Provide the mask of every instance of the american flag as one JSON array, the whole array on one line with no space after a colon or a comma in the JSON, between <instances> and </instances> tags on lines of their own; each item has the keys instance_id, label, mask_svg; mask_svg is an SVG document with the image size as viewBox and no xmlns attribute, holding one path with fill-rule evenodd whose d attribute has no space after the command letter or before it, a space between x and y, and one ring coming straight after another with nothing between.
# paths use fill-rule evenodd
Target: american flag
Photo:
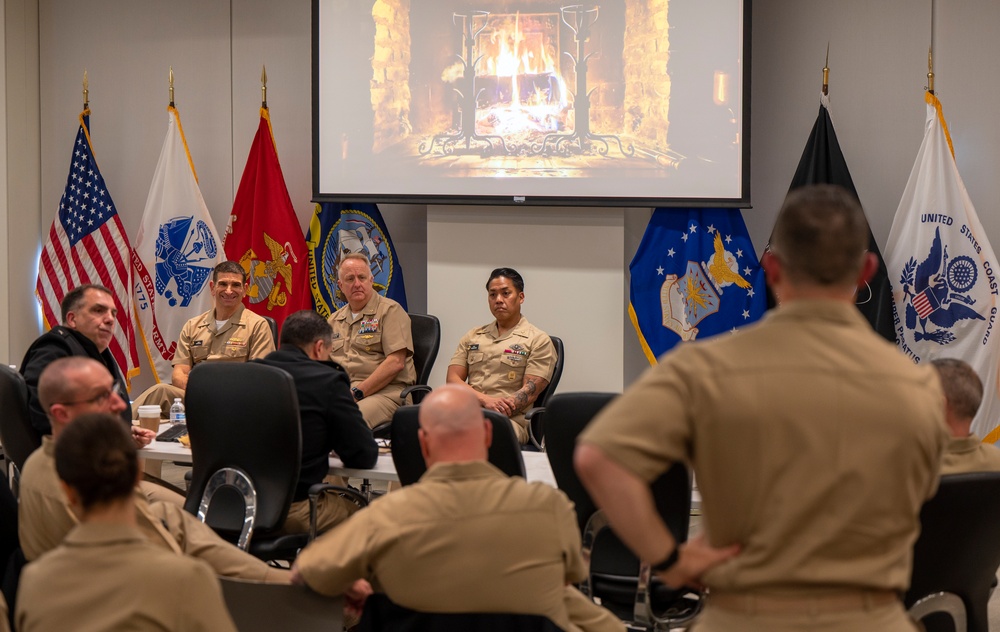
<instances>
[{"instance_id":1,"label":"american flag","mask_svg":"<svg viewBox=\"0 0 1000 632\"><path fill-rule=\"evenodd\" d=\"M68 291L77 286L90 283L103 285L112 291L117 309L117 328L109 348L127 380L138 374L138 359L134 338L131 267L129 263L131 247L116 209L94 157L89 134L89 108L80 114L80 125L76 138L66 187L40 258L36 291L47 329L60 323L60 302Z\"/></svg>"}]
</instances>

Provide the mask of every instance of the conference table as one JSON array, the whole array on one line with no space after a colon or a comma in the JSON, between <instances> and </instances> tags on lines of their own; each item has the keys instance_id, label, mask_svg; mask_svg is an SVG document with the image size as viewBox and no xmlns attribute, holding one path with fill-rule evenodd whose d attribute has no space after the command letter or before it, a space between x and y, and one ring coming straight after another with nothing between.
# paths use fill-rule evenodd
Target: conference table
<instances>
[{"instance_id":1,"label":"conference table","mask_svg":"<svg viewBox=\"0 0 1000 632\"><path fill-rule=\"evenodd\" d=\"M398 482L398 476L390 454L380 453L375 467L368 469L356 469L344 467L343 462L335 456L329 457L330 473L335 475L372 481L381 481ZM191 463L191 449L177 442L154 441L138 451L138 457L153 461L174 461ZM529 482L542 482L556 488L555 479L545 453L526 451L521 453L525 464L526 477ZM159 434L170 428L169 424L165 424L160 427Z\"/></svg>"}]
</instances>

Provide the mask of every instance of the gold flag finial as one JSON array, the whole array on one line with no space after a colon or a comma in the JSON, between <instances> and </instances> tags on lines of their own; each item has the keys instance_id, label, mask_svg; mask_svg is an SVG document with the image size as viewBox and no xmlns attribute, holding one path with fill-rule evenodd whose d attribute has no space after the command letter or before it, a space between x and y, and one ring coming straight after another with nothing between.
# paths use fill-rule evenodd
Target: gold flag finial
<instances>
[{"instance_id":1,"label":"gold flag finial","mask_svg":"<svg viewBox=\"0 0 1000 632\"><path fill-rule=\"evenodd\" d=\"M267 83L266 66L262 65L261 83L262 97L262 108L267 108Z\"/></svg>"},{"instance_id":2,"label":"gold flag finial","mask_svg":"<svg viewBox=\"0 0 1000 632\"><path fill-rule=\"evenodd\" d=\"M824 95L828 95L829 75L829 69L828 65L829 61L829 53L830 45L828 41L828 43L826 54L826 59L825 64L823 70L823 78L822 91Z\"/></svg>"},{"instance_id":3,"label":"gold flag finial","mask_svg":"<svg viewBox=\"0 0 1000 632\"><path fill-rule=\"evenodd\" d=\"M169 79L169 107L174 107L174 74L171 65L169 68L168 81Z\"/></svg>"},{"instance_id":4,"label":"gold flag finial","mask_svg":"<svg viewBox=\"0 0 1000 632\"><path fill-rule=\"evenodd\" d=\"M87 70L85 68L83 78L83 97L84 103L83 108L84 110L89 109L89 83Z\"/></svg>"},{"instance_id":5,"label":"gold flag finial","mask_svg":"<svg viewBox=\"0 0 1000 632\"><path fill-rule=\"evenodd\" d=\"M928 52L928 69L927 78L928 84L926 90L932 94L934 94L934 74L933 70L932 49L933 48L929 47Z\"/></svg>"}]
</instances>

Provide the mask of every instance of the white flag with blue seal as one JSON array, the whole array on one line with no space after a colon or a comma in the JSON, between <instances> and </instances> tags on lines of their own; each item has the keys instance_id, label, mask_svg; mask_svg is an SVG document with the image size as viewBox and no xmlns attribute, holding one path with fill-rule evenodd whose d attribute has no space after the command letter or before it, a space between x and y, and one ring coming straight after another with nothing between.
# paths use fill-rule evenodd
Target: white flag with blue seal
<instances>
[{"instance_id":1,"label":"white flag with blue seal","mask_svg":"<svg viewBox=\"0 0 1000 632\"><path fill-rule=\"evenodd\" d=\"M136 238L132 260L135 274L133 284L140 336L157 382L170 381L177 338L184 324L190 319L210 309L212 305L208 284L213 269L220 260L222 245L201 193L181 125L178 111L172 105L168 110L169 119L167 132L149 192L140 228Z\"/></svg>"},{"instance_id":2,"label":"white flag with blue seal","mask_svg":"<svg viewBox=\"0 0 1000 632\"><path fill-rule=\"evenodd\" d=\"M985 387L983 402L971 429L986 441L995 442L1000 434L1000 395L997 385L1000 332L996 331L998 306L997 260L958 171L940 102L931 92L926 93L927 113L924 137L894 220L885 250L885 261L892 286L894 321L898 346L916 363L939 358L957 358L968 362L978 373Z\"/></svg>"}]
</instances>

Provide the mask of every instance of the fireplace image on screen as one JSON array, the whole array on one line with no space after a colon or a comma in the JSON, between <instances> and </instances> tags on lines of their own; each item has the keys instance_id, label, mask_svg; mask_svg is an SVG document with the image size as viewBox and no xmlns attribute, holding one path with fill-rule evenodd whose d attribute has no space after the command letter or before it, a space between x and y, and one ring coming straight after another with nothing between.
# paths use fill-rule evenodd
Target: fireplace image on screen
<instances>
[{"instance_id":1,"label":"fireplace image on screen","mask_svg":"<svg viewBox=\"0 0 1000 632\"><path fill-rule=\"evenodd\" d=\"M554 180L573 179L568 195L581 197L737 199L743 195L743 94L742 3L738 0L706 0L710 11L690 9L691 0L603 0L582 4L545 0L385 0L351 3L320 1L317 53L318 194L386 192L385 177L391 175L389 195L550 196L567 194L553 188Z\"/></svg>"},{"instance_id":2,"label":"fireplace image on screen","mask_svg":"<svg viewBox=\"0 0 1000 632\"><path fill-rule=\"evenodd\" d=\"M464 56L443 74L443 79L455 75L456 112L459 123L457 130L434 135L430 142L420 143L420 154L425 155L437 148L441 154L477 154L483 157L496 154L501 148L504 155L533 155L608 154L610 140L615 142L623 155L635 155L634 147L623 148L620 136L592 132L590 126L590 100L599 87L587 89L587 63L595 53L586 54L584 49L591 30L600 17L600 5L586 10L581 4L560 7L560 14L491 14L485 10L469 14L453 14L453 22L463 30ZM560 64L560 21L572 31L577 53L563 52L572 62L570 73L576 76L576 89L571 98Z\"/></svg>"}]
</instances>

